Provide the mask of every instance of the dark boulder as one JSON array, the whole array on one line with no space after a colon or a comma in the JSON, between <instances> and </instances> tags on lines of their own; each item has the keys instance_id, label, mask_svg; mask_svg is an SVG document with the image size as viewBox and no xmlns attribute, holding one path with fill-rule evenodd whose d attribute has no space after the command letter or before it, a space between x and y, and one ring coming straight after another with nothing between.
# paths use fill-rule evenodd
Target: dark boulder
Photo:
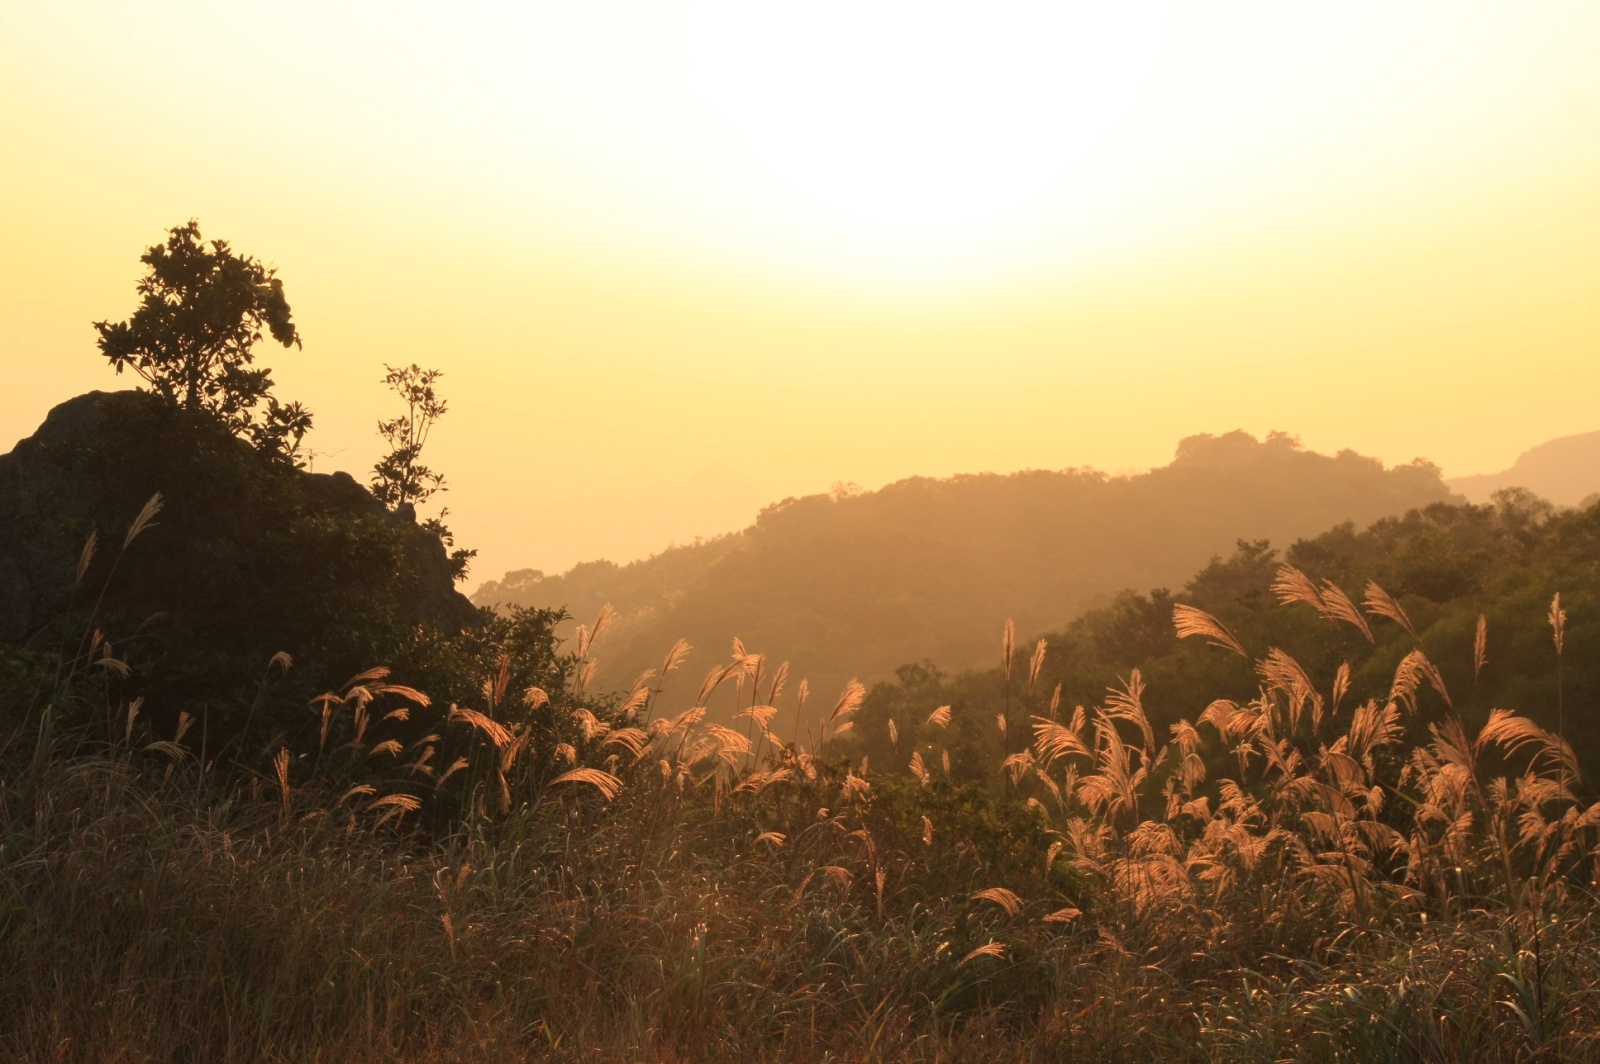
<instances>
[{"instance_id":1,"label":"dark boulder","mask_svg":"<svg viewBox=\"0 0 1600 1064\"><path fill-rule=\"evenodd\" d=\"M141 690L174 705L248 700L272 654L284 650L311 669L303 683L332 685L392 654L393 647L425 630L450 634L480 621L479 611L454 587L449 560L439 537L417 525L413 516L391 513L347 473L310 474L257 452L209 419L188 414L147 393L126 391L81 395L54 408L36 433L0 459L0 641L40 650L76 645L84 633L101 630L143 678ZM153 524L125 547L123 538L143 506L158 491L164 503ZM93 533L98 545L81 581L75 579L85 543Z\"/></svg>"}]
</instances>

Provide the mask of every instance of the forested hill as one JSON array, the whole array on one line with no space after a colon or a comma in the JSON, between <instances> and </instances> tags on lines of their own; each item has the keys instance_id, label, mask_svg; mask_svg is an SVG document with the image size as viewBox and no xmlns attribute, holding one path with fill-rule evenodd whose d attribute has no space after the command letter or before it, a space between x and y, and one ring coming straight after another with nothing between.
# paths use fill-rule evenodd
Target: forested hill
<instances>
[{"instance_id":1,"label":"forested hill","mask_svg":"<svg viewBox=\"0 0 1600 1064\"><path fill-rule=\"evenodd\" d=\"M791 683L807 677L818 698L830 700L852 675L870 684L905 662L930 658L951 669L985 664L993 657L998 625L1010 616L1022 632L1054 629L1124 589L1179 585L1214 556L1230 554L1241 538L1287 544L1350 520L1362 525L1449 497L1436 467L1422 462L1386 469L1378 461L1346 451L1332 457L1304 451L1294 438L1276 433L1263 441L1235 432L1185 438L1171 464L1139 475L1113 476L1087 469L907 479L873 492L791 498L764 509L750 529L711 541L674 549L626 566L594 561L549 578L528 569L485 584L473 598L481 605L564 606L587 624L608 601L619 614L596 648L599 684L624 687L683 636L696 648L674 686L695 687L710 666L726 659L735 636L750 650L792 663Z\"/></svg>"}]
</instances>

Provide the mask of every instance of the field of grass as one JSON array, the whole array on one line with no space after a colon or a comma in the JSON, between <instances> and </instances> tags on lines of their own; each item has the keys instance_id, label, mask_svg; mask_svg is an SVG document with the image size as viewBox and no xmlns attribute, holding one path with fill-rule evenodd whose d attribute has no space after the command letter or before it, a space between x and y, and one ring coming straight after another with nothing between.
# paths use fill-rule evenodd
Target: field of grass
<instances>
[{"instance_id":1,"label":"field of grass","mask_svg":"<svg viewBox=\"0 0 1600 1064\"><path fill-rule=\"evenodd\" d=\"M852 685L826 713L823 735L778 737L766 730L788 679L739 646L680 710L662 711L675 655L625 697L586 697L580 658L571 691L508 690L506 658L486 677L480 708L442 707L374 670L315 704L321 725L303 745L231 767L195 757L192 720L158 737L132 706L96 703L85 678L107 670L103 651L31 712L0 755L0 1058L22 1061L890 1060L1465 1061L1600 1059L1600 930L1595 903L1600 820L1565 740L1506 710L1469 735L1436 669L1419 648L1400 663L1388 699L1346 704L1346 672L1316 681L1279 650L1257 662L1262 694L1248 705L1222 701L1158 737L1144 712L1138 672L1094 708L1042 712L1013 744L1000 787L952 784L938 743L950 709L889 725L905 765L850 764L830 754L829 738L850 729L862 692ZM1244 652L1214 617L1179 606L1177 629L1225 654ZM1021 682L1039 664L1014 657L1008 628L1001 664ZM1321 593L1334 623L1365 623Z\"/></svg>"}]
</instances>

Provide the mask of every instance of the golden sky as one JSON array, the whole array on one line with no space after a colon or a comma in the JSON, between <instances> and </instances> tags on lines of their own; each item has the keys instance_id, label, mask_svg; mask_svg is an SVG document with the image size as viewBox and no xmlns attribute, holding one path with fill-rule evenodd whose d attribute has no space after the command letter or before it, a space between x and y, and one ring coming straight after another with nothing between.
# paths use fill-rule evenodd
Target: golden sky
<instances>
[{"instance_id":1,"label":"golden sky","mask_svg":"<svg viewBox=\"0 0 1600 1064\"><path fill-rule=\"evenodd\" d=\"M451 409L430 444L459 540L482 550L472 583L519 566L558 570L586 557L625 559L746 524L760 504L848 480L870 487L909 475L1092 465L1118 471L1164 463L1185 434L1284 429L1319 451L1349 447L1394 463L1425 455L1454 475L1502 469L1531 444L1600 426L1600 3L1208 0L1025 3L858 0L416 4L0 3L0 359L10 390L0 409L0 448L32 431L50 405L87 388L119 386L94 348L90 321L131 312L140 252L184 219L278 267L306 343L303 351L263 350L283 395L316 410L316 467L365 474L377 456L384 362L440 367Z\"/></svg>"}]
</instances>

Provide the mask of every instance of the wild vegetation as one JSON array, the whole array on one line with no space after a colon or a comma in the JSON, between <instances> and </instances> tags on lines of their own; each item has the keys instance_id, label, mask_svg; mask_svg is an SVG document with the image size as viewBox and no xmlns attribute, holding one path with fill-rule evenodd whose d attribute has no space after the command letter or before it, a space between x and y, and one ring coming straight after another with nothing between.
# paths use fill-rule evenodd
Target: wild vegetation
<instances>
[{"instance_id":1,"label":"wild vegetation","mask_svg":"<svg viewBox=\"0 0 1600 1064\"><path fill-rule=\"evenodd\" d=\"M900 668L897 679L869 691L851 751L885 767L893 763L885 722L923 705L951 704L970 724L964 739L948 741L971 781L999 782L1001 763L1025 733L1027 719L1056 696L1066 705L1091 704L1138 667L1149 685L1145 704L1158 731L1199 714L1217 697L1249 701L1261 679L1243 658L1213 655L1178 637L1170 621L1175 605L1194 606L1219 618L1255 656L1276 647L1294 655L1313 675L1326 676L1348 662L1352 698L1385 698L1396 667L1418 645L1435 661L1455 705L1471 728L1482 725L1493 707L1519 706L1540 725L1569 739L1588 772L1600 771L1600 722L1591 710L1600 696L1600 673L1593 653L1558 651L1544 634L1551 597L1558 592L1572 619L1571 647L1593 647L1600 638L1600 508L1559 511L1527 493L1507 492L1491 505L1437 504L1357 530L1346 525L1291 544L1282 556L1265 541L1244 542L1200 570L1177 591L1125 592L1107 606L1087 612L1061 630L1028 636L1025 651L1046 647L1037 677L1029 683L993 668L946 674L930 660ZM1359 625L1329 625L1327 616L1361 615L1363 608L1385 611ZM1487 661L1477 668L1473 649L1483 634ZM990 723L1007 714L1011 744ZM1303 574L1284 584L1283 571Z\"/></svg>"},{"instance_id":2,"label":"wild vegetation","mask_svg":"<svg viewBox=\"0 0 1600 1064\"><path fill-rule=\"evenodd\" d=\"M1204 661L1238 663L1256 677L1252 698L1216 698L1188 719L1152 720L1146 675L1134 669L1087 709L1041 698L1010 718L903 700L892 717L870 720L859 684L820 704L812 734L774 734L775 706L813 700L808 685L741 645L697 685L683 672L683 643L622 695L588 690L604 615L561 654L551 627L478 634L452 652L451 668L479 679L473 700L446 706L379 668L315 699L275 750L228 765L199 752L191 717L166 730L102 682L118 669L89 637L5 744L3 903L0 1048L11 1059L752 1059L902 1059L1445 1060L1590 1059L1600 1055L1594 908L1600 820L1569 741L1510 709L1478 713L1444 676L1465 666L1482 679L1514 633L1478 627L1464 663L1431 656L1406 606L1376 583L1356 602L1283 566L1267 614L1310 619L1326 635L1400 631L1407 649L1384 683L1363 696L1350 665L1321 669L1274 647L1247 654L1248 636L1192 604L1165 603L1174 638ZM995 783L962 782L963 731L975 725L1014 739ZM1039 688L1049 650L1031 650L1006 626L999 661L1019 703ZM1532 632L1566 662L1575 646L1563 599ZM851 756L853 737L880 726L895 756Z\"/></svg>"},{"instance_id":3,"label":"wild vegetation","mask_svg":"<svg viewBox=\"0 0 1600 1064\"><path fill-rule=\"evenodd\" d=\"M0 648L0 1059L23 1061L929 1060L1480 1061L1600 1059L1600 807L1583 775L1595 757L1593 652L1600 559L1600 506L1562 514L1519 494L1487 507L1440 505L1295 543L1281 560L1261 541L1205 566L1178 594L1126 594L1052 636L1022 639L1013 621L989 632L998 667L948 676L929 663L903 668L898 684L817 688L788 663L738 640L700 679L682 639L619 690L597 683L596 651L618 620L607 608L563 638L560 610L421 611L406 597L426 563L448 601L454 574L441 541L352 482L313 478L221 416L200 417L157 389L96 428L92 447L46 432L24 456L52 476L100 469L103 508L163 471L180 506L157 494L75 541L59 615ZM419 500L418 432L396 424L391 506ZM205 514L212 505L250 534L218 539ZM178 607L171 625L145 613L164 596ZM0 462L0 481L42 476Z\"/></svg>"}]
</instances>

